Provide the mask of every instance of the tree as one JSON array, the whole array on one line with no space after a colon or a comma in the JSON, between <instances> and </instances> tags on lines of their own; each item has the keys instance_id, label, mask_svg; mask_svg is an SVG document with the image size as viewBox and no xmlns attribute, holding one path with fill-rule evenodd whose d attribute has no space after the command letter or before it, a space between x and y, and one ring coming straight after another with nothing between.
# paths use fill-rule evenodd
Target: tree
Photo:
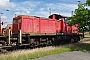
<instances>
[{"instance_id":1,"label":"tree","mask_svg":"<svg viewBox=\"0 0 90 60\"><path fill-rule=\"evenodd\" d=\"M70 25L79 24L80 30L80 31L84 33L86 30L87 32L87 28L90 24L89 23L89 11L86 7L85 9L86 4L82 4L81 1L78 5L78 7L79 8L75 9L74 14L76 15L72 15L74 16L67 18L72 21L68 23Z\"/></svg>"},{"instance_id":2,"label":"tree","mask_svg":"<svg viewBox=\"0 0 90 60\"><path fill-rule=\"evenodd\" d=\"M89 7L90 5L90 0L86 0L86 3Z\"/></svg>"},{"instance_id":3,"label":"tree","mask_svg":"<svg viewBox=\"0 0 90 60\"><path fill-rule=\"evenodd\" d=\"M86 3L88 6L90 6L90 0L86 0ZM90 33L90 21L88 21L88 24L89 24L89 33ZM89 14L89 17L90 17L90 14ZM90 13L90 10L89 13ZM90 19L90 18L89 18Z\"/></svg>"}]
</instances>

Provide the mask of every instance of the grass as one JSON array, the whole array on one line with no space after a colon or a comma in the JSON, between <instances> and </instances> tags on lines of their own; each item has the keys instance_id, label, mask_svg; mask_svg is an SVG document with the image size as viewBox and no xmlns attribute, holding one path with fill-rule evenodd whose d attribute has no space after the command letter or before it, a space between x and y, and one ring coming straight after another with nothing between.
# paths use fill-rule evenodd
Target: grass
<instances>
[{"instance_id":1,"label":"grass","mask_svg":"<svg viewBox=\"0 0 90 60\"><path fill-rule=\"evenodd\" d=\"M53 54L57 54L70 51L70 49L69 48L61 47L57 48L59 47L48 47L44 48L36 49L32 50L32 52L30 52L29 50L21 51L17 52L19 53L15 52L17 53L13 52L15 53L12 52L10 55L10 53L5 55L1 55L0 58L0 60L30 60L41 57Z\"/></svg>"},{"instance_id":2,"label":"grass","mask_svg":"<svg viewBox=\"0 0 90 60\"><path fill-rule=\"evenodd\" d=\"M73 51L79 51L86 52L90 52L90 42L89 44L83 43L79 44L77 44L69 48Z\"/></svg>"}]
</instances>

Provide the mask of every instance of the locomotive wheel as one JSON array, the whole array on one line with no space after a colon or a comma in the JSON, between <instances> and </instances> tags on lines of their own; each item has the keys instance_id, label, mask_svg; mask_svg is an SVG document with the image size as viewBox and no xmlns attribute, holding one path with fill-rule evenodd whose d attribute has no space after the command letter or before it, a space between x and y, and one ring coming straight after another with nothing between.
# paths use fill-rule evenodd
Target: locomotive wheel
<instances>
[{"instance_id":1,"label":"locomotive wheel","mask_svg":"<svg viewBox=\"0 0 90 60\"><path fill-rule=\"evenodd\" d=\"M79 37L75 37L75 43L76 43L80 40Z\"/></svg>"},{"instance_id":2,"label":"locomotive wheel","mask_svg":"<svg viewBox=\"0 0 90 60\"><path fill-rule=\"evenodd\" d=\"M38 41L36 43L37 46L35 46L40 48L40 45Z\"/></svg>"},{"instance_id":3,"label":"locomotive wheel","mask_svg":"<svg viewBox=\"0 0 90 60\"><path fill-rule=\"evenodd\" d=\"M6 45L6 42L4 41L2 41L2 45Z\"/></svg>"},{"instance_id":4,"label":"locomotive wheel","mask_svg":"<svg viewBox=\"0 0 90 60\"><path fill-rule=\"evenodd\" d=\"M50 45L52 45L52 40L50 40Z\"/></svg>"},{"instance_id":5,"label":"locomotive wheel","mask_svg":"<svg viewBox=\"0 0 90 60\"><path fill-rule=\"evenodd\" d=\"M35 39L30 39L30 47L35 47L34 40Z\"/></svg>"},{"instance_id":6,"label":"locomotive wheel","mask_svg":"<svg viewBox=\"0 0 90 60\"><path fill-rule=\"evenodd\" d=\"M37 40L35 43L35 47L37 48L38 44Z\"/></svg>"},{"instance_id":7,"label":"locomotive wheel","mask_svg":"<svg viewBox=\"0 0 90 60\"><path fill-rule=\"evenodd\" d=\"M46 40L46 45L49 46L49 41L47 37Z\"/></svg>"},{"instance_id":8,"label":"locomotive wheel","mask_svg":"<svg viewBox=\"0 0 90 60\"><path fill-rule=\"evenodd\" d=\"M46 44L44 45L49 46L49 42L47 37L46 40Z\"/></svg>"},{"instance_id":9,"label":"locomotive wheel","mask_svg":"<svg viewBox=\"0 0 90 60\"><path fill-rule=\"evenodd\" d=\"M71 38L71 39L70 43L74 43L75 42L74 38Z\"/></svg>"},{"instance_id":10,"label":"locomotive wheel","mask_svg":"<svg viewBox=\"0 0 90 60\"><path fill-rule=\"evenodd\" d=\"M54 46L54 43L55 39L53 37L52 39L52 46Z\"/></svg>"}]
</instances>

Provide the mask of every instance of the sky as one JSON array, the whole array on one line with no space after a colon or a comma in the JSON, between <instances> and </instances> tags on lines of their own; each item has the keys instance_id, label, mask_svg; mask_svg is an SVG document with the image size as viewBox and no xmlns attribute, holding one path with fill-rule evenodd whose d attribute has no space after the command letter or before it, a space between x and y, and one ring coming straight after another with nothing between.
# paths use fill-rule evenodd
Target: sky
<instances>
[{"instance_id":1,"label":"sky","mask_svg":"<svg viewBox=\"0 0 90 60\"><path fill-rule=\"evenodd\" d=\"M35 16L44 17L48 18L49 14L50 15L49 11L50 13L50 7L51 9L51 14L59 14L62 15L67 16L71 16L71 11L74 11L78 6L77 7L78 3L78 0L0 0L0 13L4 13L2 14L0 14L1 19L3 22L7 22L8 24L12 24L13 18L13 16L14 18L16 14L16 16L20 15L24 15ZM83 3L85 3L86 0L79 0ZM5 11L8 10L10 11ZM5 23L4 25L6 25Z\"/></svg>"}]
</instances>

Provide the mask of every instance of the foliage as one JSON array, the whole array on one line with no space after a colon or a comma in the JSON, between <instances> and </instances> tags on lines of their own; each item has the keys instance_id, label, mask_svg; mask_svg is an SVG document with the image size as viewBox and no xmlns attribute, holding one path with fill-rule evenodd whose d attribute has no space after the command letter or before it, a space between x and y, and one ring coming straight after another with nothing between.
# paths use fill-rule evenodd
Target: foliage
<instances>
[{"instance_id":1,"label":"foliage","mask_svg":"<svg viewBox=\"0 0 90 60\"><path fill-rule=\"evenodd\" d=\"M72 21L68 23L70 25L79 24L81 32L82 31L83 32L87 31L87 27L90 25L89 22L90 24L89 18L89 14L90 10L89 12L88 8L85 8L86 4L82 4L81 1L78 5L78 7L79 8L75 9L74 14L76 15L72 15L74 16L67 18Z\"/></svg>"},{"instance_id":2,"label":"foliage","mask_svg":"<svg viewBox=\"0 0 90 60\"><path fill-rule=\"evenodd\" d=\"M90 5L90 0L86 0L86 3L89 7Z\"/></svg>"},{"instance_id":3,"label":"foliage","mask_svg":"<svg viewBox=\"0 0 90 60\"><path fill-rule=\"evenodd\" d=\"M90 9L88 12L89 16L88 14L89 18L87 19L89 19L87 23L89 32L90 34ZM90 0L86 0L86 5L90 6Z\"/></svg>"}]
</instances>

